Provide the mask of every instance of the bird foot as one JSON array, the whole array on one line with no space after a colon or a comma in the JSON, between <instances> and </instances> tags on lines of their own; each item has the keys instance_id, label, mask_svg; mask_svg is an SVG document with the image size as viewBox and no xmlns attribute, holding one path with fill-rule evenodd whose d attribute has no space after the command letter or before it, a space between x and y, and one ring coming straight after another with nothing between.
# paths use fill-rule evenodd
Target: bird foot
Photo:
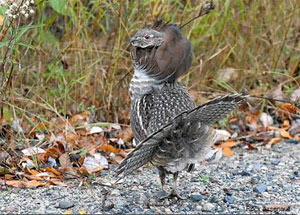
<instances>
[{"instance_id":1,"label":"bird foot","mask_svg":"<svg viewBox=\"0 0 300 215\"><path fill-rule=\"evenodd\" d=\"M164 200L162 199L169 198L170 197L172 193L164 191L165 190L163 190L159 192L157 196L158 196L159 200Z\"/></svg>"},{"instance_id":2,"label":"bird foot","mask_svg":"<svg viewBox=\"0 0 300 215\"><path fill-rule=\"evenodd\" d=\"M184 200L188 198L189 197L185 197L177 193L177 191L172 190L172 192L160 191L158 194L158 195L159 200L164 200L162 199L177 197L179 199Z\"/></svg>"},{"instance_id":3,"label":"bird foot","mask_svg":"<svg viewBox=\"0 0 300 215\"><path fill-rule=\"evenodd\" d=\"M177 197L179 199L184 200L188 198L186 195L185 197L181 195L177 192L178 191L172 190L171 195L173 197Z\"/></svg>"}]
</instances>

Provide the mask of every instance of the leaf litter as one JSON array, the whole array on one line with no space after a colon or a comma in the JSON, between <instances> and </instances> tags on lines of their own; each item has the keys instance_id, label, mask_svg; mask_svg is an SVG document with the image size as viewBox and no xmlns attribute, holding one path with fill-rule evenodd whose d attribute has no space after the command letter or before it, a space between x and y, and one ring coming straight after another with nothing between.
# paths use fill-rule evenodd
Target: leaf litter
<instances>
[{"instance_id":1,"label":"leaf litter","mask_svg":"<svg viewBox=\"0 0 300 215\"><path fill-rule=\"evenodd\" d=\"M17 119L12 121L12 127L3 119L4 124L0 125L0 138L5 140L8 143L6 147L0 146L0 183L9 186L23 188L29 188L53 185L66 186L66 180L76 178L81 180L81 183L86 183L86 177L92 176L101 177L102 171L109 168L111 163L119 164L126 155L131 151L134 146L132 143L133 135L129 126L120 125L115 123L91 123L88 111L73 116L68 120L61 117L54 118L45 123L38 122L33 117L32 121L36 123L32 128L22 120ZM275 144L280 144L287 141L298 143L300 142L300 124L298 112L298 108L288 103L275 103L276 108L269 105L263 113L259 108L242 107L240 111L230 116L227 120L226 126L218 126L216 130L217 136L217 140L210 152L206 155L205 159L210 162L218 162L223 156L227 157L234 156L234 147L243 147L247 150L257 150L260 146L270 150ZM26 138L21 146L15 141L20 133ZM274 97L282 96L278 92Z\"/></svg>"}]
</instances>

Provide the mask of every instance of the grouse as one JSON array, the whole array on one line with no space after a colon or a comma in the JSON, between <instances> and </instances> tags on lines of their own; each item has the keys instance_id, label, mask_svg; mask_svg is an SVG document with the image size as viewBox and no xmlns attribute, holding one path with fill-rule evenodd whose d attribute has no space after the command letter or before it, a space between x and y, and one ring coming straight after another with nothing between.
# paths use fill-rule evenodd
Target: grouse
<instances>
[{"instance_id":1,"label":"grouse","mask_svg":"<svg viewBox=\"0 0 300 215\"><path fill-rule=\"evenodd\" d=\"M157 167L162 186L162 190L159 194L159 198L163 199L170 196L176 196L182 199L184 198L177 193L177 182L178 173L185 169L191 169L194 164L202 160L213 144L216 136L215 132L211 125L224 117L244 100L244 96L240 94L234 94L218 97L197 107L184 86L176 80L187 72L191 65L193 55L191 42L183 37L177 25L173 24L163 24L158 20L152 27L148 27L139 31L130 39L131 47L131 55L134 68L134 74L129 87L131 98L131 125L137 146L134 150L129 153L125 159L121 162L116 171L117 175L121 178L149 162L153 164ZM165 180L167 174L173 174L173 186L171 192L167 192Z\"/></svg>"}]
</instances>

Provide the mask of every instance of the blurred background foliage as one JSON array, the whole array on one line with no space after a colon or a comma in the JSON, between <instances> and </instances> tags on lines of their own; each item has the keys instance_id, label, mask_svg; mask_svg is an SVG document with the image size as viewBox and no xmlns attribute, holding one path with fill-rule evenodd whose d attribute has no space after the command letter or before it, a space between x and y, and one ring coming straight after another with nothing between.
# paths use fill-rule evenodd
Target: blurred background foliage
<instances>
[{"instance_id":1,"label":"blurred background foliage","mask_svg":"<svg viewBox=\"0 0 300 215\"><path fill-rule=\"evenodd\" d=\"M133 73L129 50L129 39L136 31L160 18L173 23L182 24L196 16L204 2L199 0L156 0L138 1L122 0L118 1L100 0L37 0L35 15L21 21L17 34L12 53L9 57L10 62L15 63L12 79L7 96L1 103L4 115L9 122L10 115L16 115L22 119L36 117L44 122L57 115L68 116L88 110L94 113L94 121L107 121L128 124L130 101L128 91L128 85ZM230 92L243 92L256 95L260 95L280 89L286 96L299 87L300 61L300 2L296 0L216 0L216 9L208 15L194 21L182 29L184 35L193 42L194 54L193 65L188 74L181 78L198 103L210 97ZM0 43L0 53L2 62L11 35L7 33ZM2 7L0 17L3 23L4 10Z\"/></svg>"}]
</instances>

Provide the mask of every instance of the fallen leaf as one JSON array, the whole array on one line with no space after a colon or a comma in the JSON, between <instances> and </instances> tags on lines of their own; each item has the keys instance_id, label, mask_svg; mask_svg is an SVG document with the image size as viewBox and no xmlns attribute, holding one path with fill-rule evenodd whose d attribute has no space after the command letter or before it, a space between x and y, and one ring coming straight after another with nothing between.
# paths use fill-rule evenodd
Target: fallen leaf
<instances>
[{"instance_id":1,"label":"fallen leaf","mask_svg":"<svg viewBox=\"0 0 300 215\"><path fill-rule=\"evenodd\" d=\"M249 150L257 150L257 147L256 147L249 143L247 143L248 149Z\"/></svg>"},{"instance_id":2,"label":"fallen leaf","mask_svg":"<svg viewBox=\"0 0 300 215\"><path fill-rule=\"evenodd\" d=\"M31 175L27 174L22 174L22 176L30 180L32 180L43 181L44 179L38 176Z\"/></svg>"},{"instance_id":3,"label":"fallen leaf","mask_svg":"<svg viewBox=\"0 0 300 215\"><path fill-rule=\"evenodd\" d=\"M279 107L283 110L285 110L289 112L290 113L296 114L298 109L297 107L289 103L285 103L283 104Z\"/></svg>"},{"instance_id":4,"label":"fallen leaf","mask_svg":"<svg viewBox=\"0 0 300 215\"><path fill-rule=\"evenodd\" d=\"M102 133L102 135L104 131L101 127L95 126L94 127L93 126L88 134Z\"/></svg>"},{"instance_id":5,"label":"fallen leaf","mask_svg":"<svg viewBox=\"0 0 300 215\"><path fill-rule=\"evenodd\" d=\"M123 141L128 143L129 141L130 143L133 138L134 137L132 131L131 127L127 127L125 130L120 133L120 137L124 140Z\"/></svg>"},{"instance_id":6,"label":"fallen leaf","mask_svg":"<svg viewBox=\"0 0 300 215\"><path fill-rule=\"evenodd\" d=\"M281 124L281 128L285 129L283 130L288 130L290 128L290 124L289 120L284 120L282 126Z\"/></svg>"},{"instance_id":7,"label":"fallen leaf","mask_svg":"<svg viewBox=\"0 0 300 215\"><path fill-rule=\"evenodd\" d=\"M262 112L260 116L260 120L265 128L266 127L267 127L272 125L273 123L273 118L268 114L264 112Z\"/></svg>"},{"instance_id":8,"label":"fallen leaf","mask_svg":"<svg viewBox=\"0 0 300 215\"><path fill-rule=\"evenodd\" d=\"M115 153L119 153L121 150L122 149L118 149L109 144L103 144L99 146L98 149L103 151L107 151Z\"/></svg>"},{"instance_id":9,"label":"fallen leaf","mask_svg":"<svg viewBox=\"0 0 300 215\"><path fill-rule=\"evenodd\" d=\"M297 89L294 91L293 92L291 95L291 97L290 97L292 102L297 102L300 98L300 89ZM298 63L300 62L299 60Z\"/></svg>"},{"instance_id":10,"label":"fallen leaf","mask_svg":"<svg viewBox=\"0 0 300 215\"><path fill-rule=\"evenodd\" d=\"M238 142L231 140L227 140L227 141L220 144L220 146L224 148L227 147L233 147L239 144Z\"/></svg>"},{"instance_id":11,"label":"fallen leaf","mask_svg":"<svg viewBox=\"0 0 300 215\"><path fill-rule=\"evenodd\" d=\"M26 171L32 175L36 175L40 173L36 170L32 169L31 169L27 167L26 166Z\"/></svg>"},{"instance_id":12,"label":"fallen leaf","mask_svg":"<svg viewBox=\"0 0 300 215\"><path fill-rule=\"evenodd\" d=\"M59 172L53 168L47 167L46 166L46 171L49 172L50 172L58 176L61 176L60 172Z\"/></svg>"},{"instance_id":13,"label":"fallen leaf","mask_svg":"<svg viewBox=\"0 0 300 215\"><path fill-rule=\"evenodd\" d=\"M99 171L103 169L108 167L108 162L106 158L99 153L96 153L92 156L86 156L84 160L83 166L85 167L87 171L92 172Z\"/></svg>"},{"instance_id":14,"label":"fallen leaf","mask_svg":"<svg viewBox=\"0 0 300 215\"><path fill-rule=\"evenodd\" d=\"M282 139L278 137L274 137L276 138L273 138L267 143L266 148L269 149L273 146L271 145L273 145L281 141Z\"/></svg>"},{"instance_id":15,"label":"fallen leaf","mask_svg":"<svg viewBox=\"0 0 300 215\"><path fill-rule=\"evenodd\" d=\"M6 181L6 184L9 186L21 188L30 188L43 186L46 184L35 180L28 181L14 180L9 180L11 181Z\"/></svg>"},{"instance_id":16,"label":"fallen leaf","mask_svg":"<svg viewBox=\"0 0 300 215\"><path fill-rule=\"evenodd\" d=\"M6 175L6 174L10 173L10 169L5 167L1 167L0 165L0 176Z\"/></svg>"},{"instance_id":17,"label":"fallen leaf","mask_svg":"<svg viewBox=\"0 0 300 215\"><path fill-rule=\"evenodd\" d=\"M69 210L62 213L63 214L72 214L72 210Z\"/></svg>"},{"instance_id":18,"label":"fallen leaf","mask_svg":"<svg viewBox=\"0 0 300 215\"><path fill-rule=\"evenodd\" d=\"M231 135L228 131L219 129L215 129L216 135L217 135L216 140L215 142L224 141L225 141L231 137Z\"/></svg>"},{"instance_id":19,"label":"fallen leaf","mask_svg":"<svg viewBox=\"0 0 300 215\"><path fill-rule=\"evenodd\" d=\"M30 156L41 153L43 153L47 152L43 149L36 147L32 147L24 149L23 148L22 153L26 156Z\"/></svg>"},{"instance_id":20,"label":"fallen leaf","mask_svg":"<svg viewBox=\"0 0 300 215\"><path fill-rule=\"evenodd\" d=\"M72 165L72 164L70 160L69 154L67 152L63 154L59 157L59 161L62 168L67 168L71 174L72 173L73 175L77 175L77 173Z\"/></svg>"},{"instance_id":21,"label":"fallen leaf","mask_svg":"<svg viewBox=\"0 0 300 215\"><path fill-rule=\"evenodd\" d=\"M55 159L59 157L61 154L60 150L56 147L50 147L52 148L48 148L46 151L45 156L48 160L48 157L51 157Z\"/></svg>"},{"instance_id":22,"label":"fallen leaf","mask_svg":"<svg viewBox=\"0 0 300 215\"><path fill-rule=\"evenodd\" d=\"M62 186L66 187L67 185L63 182L59 180L55 179L52 179L48 181L50 183L48 184L55 185Z\"/></svg>"},{"instance_id":23,"label":"fallen leaf","mask_svg":"<svg viewBox=\"0 0 300 215\"><path fill-rule=\"evenodd\" d=\"M211 150L206 154L204 159L209 162L214 163L220 162L219 161L222 157L223 155L222 148L216 148L218 149L213 149Z\"/></svg>"},{"instance_id":24,"label":"fallen leaf","mask_svg":"<svg viewBox=\"0 0 300 215\"><path fill-rule=\"evenodd\" d=\"M85 176L91 175L90 174L90 172L83 166L78 169L79 173Z\"/></svg>"},{"instance_id":25,"label":"fallen leaf","mask_svg":"<svg viewBox=\"0 0 300 215\"><path fill-rule=\"evenodd\" d=\"M231 149L230 147L225 147L224 146L223 151L224 156L229 157L233 155L234 153Z\"/></svg>"},{"instance_id":26,"label":"fallen leaf","mask_svg":"<svg viewBox=\"0 0 300 215\"><path fill-rule=\"evenodd\" d=\"M292 138L290 134L289 135L289 131L288 133L285 129L282 129L284 128L280 129L280 133L282 137L290 139Z\"/></svg>"}]
</instances>

